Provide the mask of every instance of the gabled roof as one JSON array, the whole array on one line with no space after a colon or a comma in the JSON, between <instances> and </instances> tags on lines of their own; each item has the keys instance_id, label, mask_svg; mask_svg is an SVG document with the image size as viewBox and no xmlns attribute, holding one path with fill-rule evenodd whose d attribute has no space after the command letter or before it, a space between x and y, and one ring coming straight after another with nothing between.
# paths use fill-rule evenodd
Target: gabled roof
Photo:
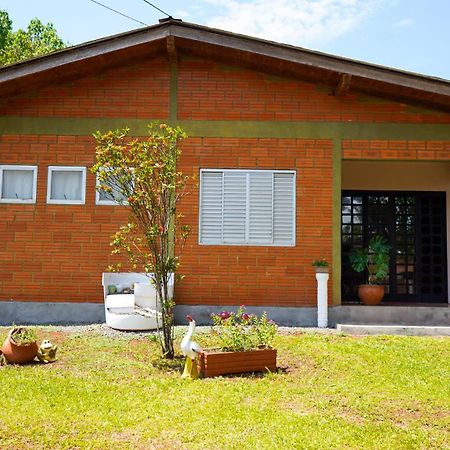
<instances>
[{"instance_id":1,"label":"gabled roof","mask_svg":"<svg viewBox=\"0 0 450 450\"><path fill-rule=\"evenodd\" d=\"M28 60L0 68L0 95L11 95L37 88L50 82L67 81L91 73L95 73L107 67L118 66L166 52L171 60L176 56L176 52L203 57L208 57L227 63L240 65L274 74L320 82L334 87L337 93L344 92L349 89L373 95L386 97L410 103L419 103L450 111L450 81L443 79L414 73L326 54L310 50L201 26L172 19L168 19L152 26L77 45L48 55Z\"/></svg>"}]
</instances>

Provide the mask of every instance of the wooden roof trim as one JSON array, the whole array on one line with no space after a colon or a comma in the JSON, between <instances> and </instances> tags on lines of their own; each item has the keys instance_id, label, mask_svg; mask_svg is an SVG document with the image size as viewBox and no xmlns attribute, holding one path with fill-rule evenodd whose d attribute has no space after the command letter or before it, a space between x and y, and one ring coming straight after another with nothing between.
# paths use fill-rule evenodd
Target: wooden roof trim
<instances>
[{"instance_id":1,"label":"wooden roof trim","mask_svg":"<svg viewBox=\"0 0 450 450\"><path fill-rule=\"evenodd\" d=\"M73 63L106 54L155 41L169 36L169 25L158 25L160 24L140 30L135 30L110 37L92 41L68 48L46 55L28 60L23 61L0 68L0 83L31 75L64 66Z\"/></svg>"},{"instance_id":2,"label":"wooden roof trim","mask_svg":"<svg viewBox=\"0 0 450 450\"><path fill-rule=\"evenodd\" d=\"M373 64L330 55L301 48L236 34L190 24L183 22L182 26L172 24L171 34L184 39L193 40L252 53L268 57L280 59L290 62L338 73L346 73L355 77L364 78L418 90L422 90L432 93L450 96L450 81L438 78Z\"/></svg>"},{"instance_id":3,"label":"wooden roof trim","mask_svg":"<svg viewBox=\"0 0 450 450\"><path fill-rule=\"evenodd\" d=\"M0 84L6 82L65 66L80 61L141 45L172 37L227 48L259 55L269 58L282 60L299 65L336 73L338 75L344 73L355 78L365 79L425 92L450 97L450 81L442 79L344 58L288 45L269 41L189 23L172 20L168 20L152 26L85 43L47 55L0 68Z\"/></svg>"}]
</instances>

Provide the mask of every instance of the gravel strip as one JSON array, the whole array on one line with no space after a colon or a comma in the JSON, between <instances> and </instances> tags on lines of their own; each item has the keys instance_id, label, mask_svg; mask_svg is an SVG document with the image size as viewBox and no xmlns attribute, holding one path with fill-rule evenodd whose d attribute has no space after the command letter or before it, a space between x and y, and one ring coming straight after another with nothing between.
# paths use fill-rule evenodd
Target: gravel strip
<instances>
[{"instance_id":1,"label":"gravel strip","mask_svg":"<svg viewBox=\"0 0 450 450\"><path fill-rule=\"evenodd\" d=\"M122 338L129 339L144 338L156 333L155 331L120 331L111 328L105 324L87 324L89 325L40 326L38 327L50 331L80 334L89 333L93 333L112 338ZM279 334L284 335L294 335L304 333L331 334L336 334L337 330L333 328L324 328L326 329L309 327L279 327L278 330ZM207 326L196 326L196 333L205 333L209 332L211 327ZM185 333L187 329L187 326L176 326L175 331L176 335Z\"/></svg>"}]
</instances>

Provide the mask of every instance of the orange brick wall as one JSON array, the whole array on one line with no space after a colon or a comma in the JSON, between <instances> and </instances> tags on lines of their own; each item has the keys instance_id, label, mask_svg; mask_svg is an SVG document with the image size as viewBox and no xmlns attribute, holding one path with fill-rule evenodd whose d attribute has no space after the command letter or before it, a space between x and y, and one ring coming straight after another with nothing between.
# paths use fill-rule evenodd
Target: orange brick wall
<instances>
[{"instance_id":1,"label":"orange brick wall","mask_svg":"<svg viewBox=\"0 0 450 450\"><path fill-rule=\"evenodd\" d=\"M238 70L212 61L193 59L182 59L179 68L179 104L178 113L180 119L203 120L233 120L332 121L431 123L450 123L450 115L432 111L412 109L407 105L392 101L371 99L352 93L342 97L334 97L330 88L299 80L287 79L249 70Z\"/></svg>"},{"instance_id":2,"label":"orange brick wall","mask_svg":"<svg viewBox=\"0 0 450 450\"><path fill-rule=\"evenodd\" d=\"M115 206L95 205L95 176L88 172L86 186L86 205L50 205L46 203L47 185L47 169L49 165L61 165L92 166L94 159L94 141L92 137L84 136L38 136L32 135L20 136L2 135L0 139L1 162L8 164L18 163L38 166L37 197L36 204L23 205L17 204L0 204L0 260L2 269L0 273L0 300L69 301L83 302L102 301L101 274L111 262L109 238L117 229L117 225L127 219L128 213L125 207Z\"/></svg>"},{"instance_id":3,"label":"orange brick wall","mask_svg":"<svg viewBox=\"0 0 450 450\"><path fill-rule=\"evenodd\" d=\"M190 195L183 199L182 210L192 230L182 255L182 273L186 275L177 290L178 299L186 304L261 305L302 306L315 304L316 286L314 271L311 264L313 258L324 257L331 262L332 230L332 146L330 141L323 140L279 139L254 139L190 138L183 147L181 170L185 173L199 174L199 168L291 169L297 170L296 247L198 245L198 188L192 183L190 187Z\"/></svg>"},{"instance_id":4,"label":"orange brick wall","mask_svg":"<svg viewBox=\"0 0 450 450\"><path fill-rule=\"evenodd\" d=\"M161 57L143 63L107 71L96 77L82 78L74 82L61 85L51 86L38 92L27 93L9 100L0 102L0 115L36 116L43 117L82 117L97 118L108 117L131 118L164 118L168 116L169 94L169 82L170 78L167 59Z\"/></svg>"},{"instance_id":5,"label":"orange brick wall","mask_svg":"<svg viewBox=\"0 0 450 450\"><path fill-rule=\"evenodd\" d=\"M200 168L293 169L297 172L296 247L216 246L198 245L198 187L190 185L191 194L184 199L181 208L193 230L182 255L182 271L186 276L177 289L177 302L188 304L229 304L303 306L315 304L315 280L311 260L322 256L331 261L332 233L332 145L329 140L230 138L190 138L185 142L180 166L185 173L198 175ZM102 301L101 274L110 263L110 236L128 216L125 207L95 206L95 175L87 174L86 205L46 205L47 169L48 165L91 166L94 160L94 140L90 136L4 135L0 138L0 164L23 164L38 165L38 195L36 205L0 204L0 300L75 301L79 302ZM341 99L330 95L329 89L305 82L278 78L260 73L223 66L214 62L182 58L179 65L178 106L179 119L202 120L289 120L435 123L450 122L449 115L436 112L414 112L405 105L381 100L368 102L353 94ZM0 115L67 117L167 118L169 101L169 68L165 58L157 58L144 63L109 71L68 84L54 86L0 102ZM371 158L444 159L449 152L448 143L437 142L365 141L345 140L343 144L344 158Z\"/></svg>"},{"instance_id":6,"label":"orange brick wall","mask_svg":"<svg viewBox=\"0 0 450 450\"><path fill-rule=\"evenodd\" d=\"M414 160L450 160L450 141L391 141L369 140L344 140L342 143L342 154L344 159L369 159Z\"/></svg>"}]
</instances>

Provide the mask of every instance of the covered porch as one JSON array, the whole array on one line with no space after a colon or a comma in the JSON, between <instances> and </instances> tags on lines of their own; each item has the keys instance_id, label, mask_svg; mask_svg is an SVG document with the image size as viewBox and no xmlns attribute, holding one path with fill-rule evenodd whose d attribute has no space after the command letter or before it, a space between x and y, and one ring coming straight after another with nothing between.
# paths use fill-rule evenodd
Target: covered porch
<instances>
[{"instance_id":1,"label":"covered porch","mask_svg":"<svg viewBox=\"0 0 450 450\"><path fill-rule=\"evenodd\" d=\"M344 321L348 323L393 323L409 325L450 325L448 281L450 277L448 262L450 257L450 161L411 161L343 160L341 186L341 305L336 305L333 314L335 324ZM351 269L347 256L354 247L366 245L371 236L378 234L386 236L391 246L389 275L385 282L386 297L379 307L361 306L357 294L357 285L363 281L363 277Z\"/></svg>"}]
</instances>

